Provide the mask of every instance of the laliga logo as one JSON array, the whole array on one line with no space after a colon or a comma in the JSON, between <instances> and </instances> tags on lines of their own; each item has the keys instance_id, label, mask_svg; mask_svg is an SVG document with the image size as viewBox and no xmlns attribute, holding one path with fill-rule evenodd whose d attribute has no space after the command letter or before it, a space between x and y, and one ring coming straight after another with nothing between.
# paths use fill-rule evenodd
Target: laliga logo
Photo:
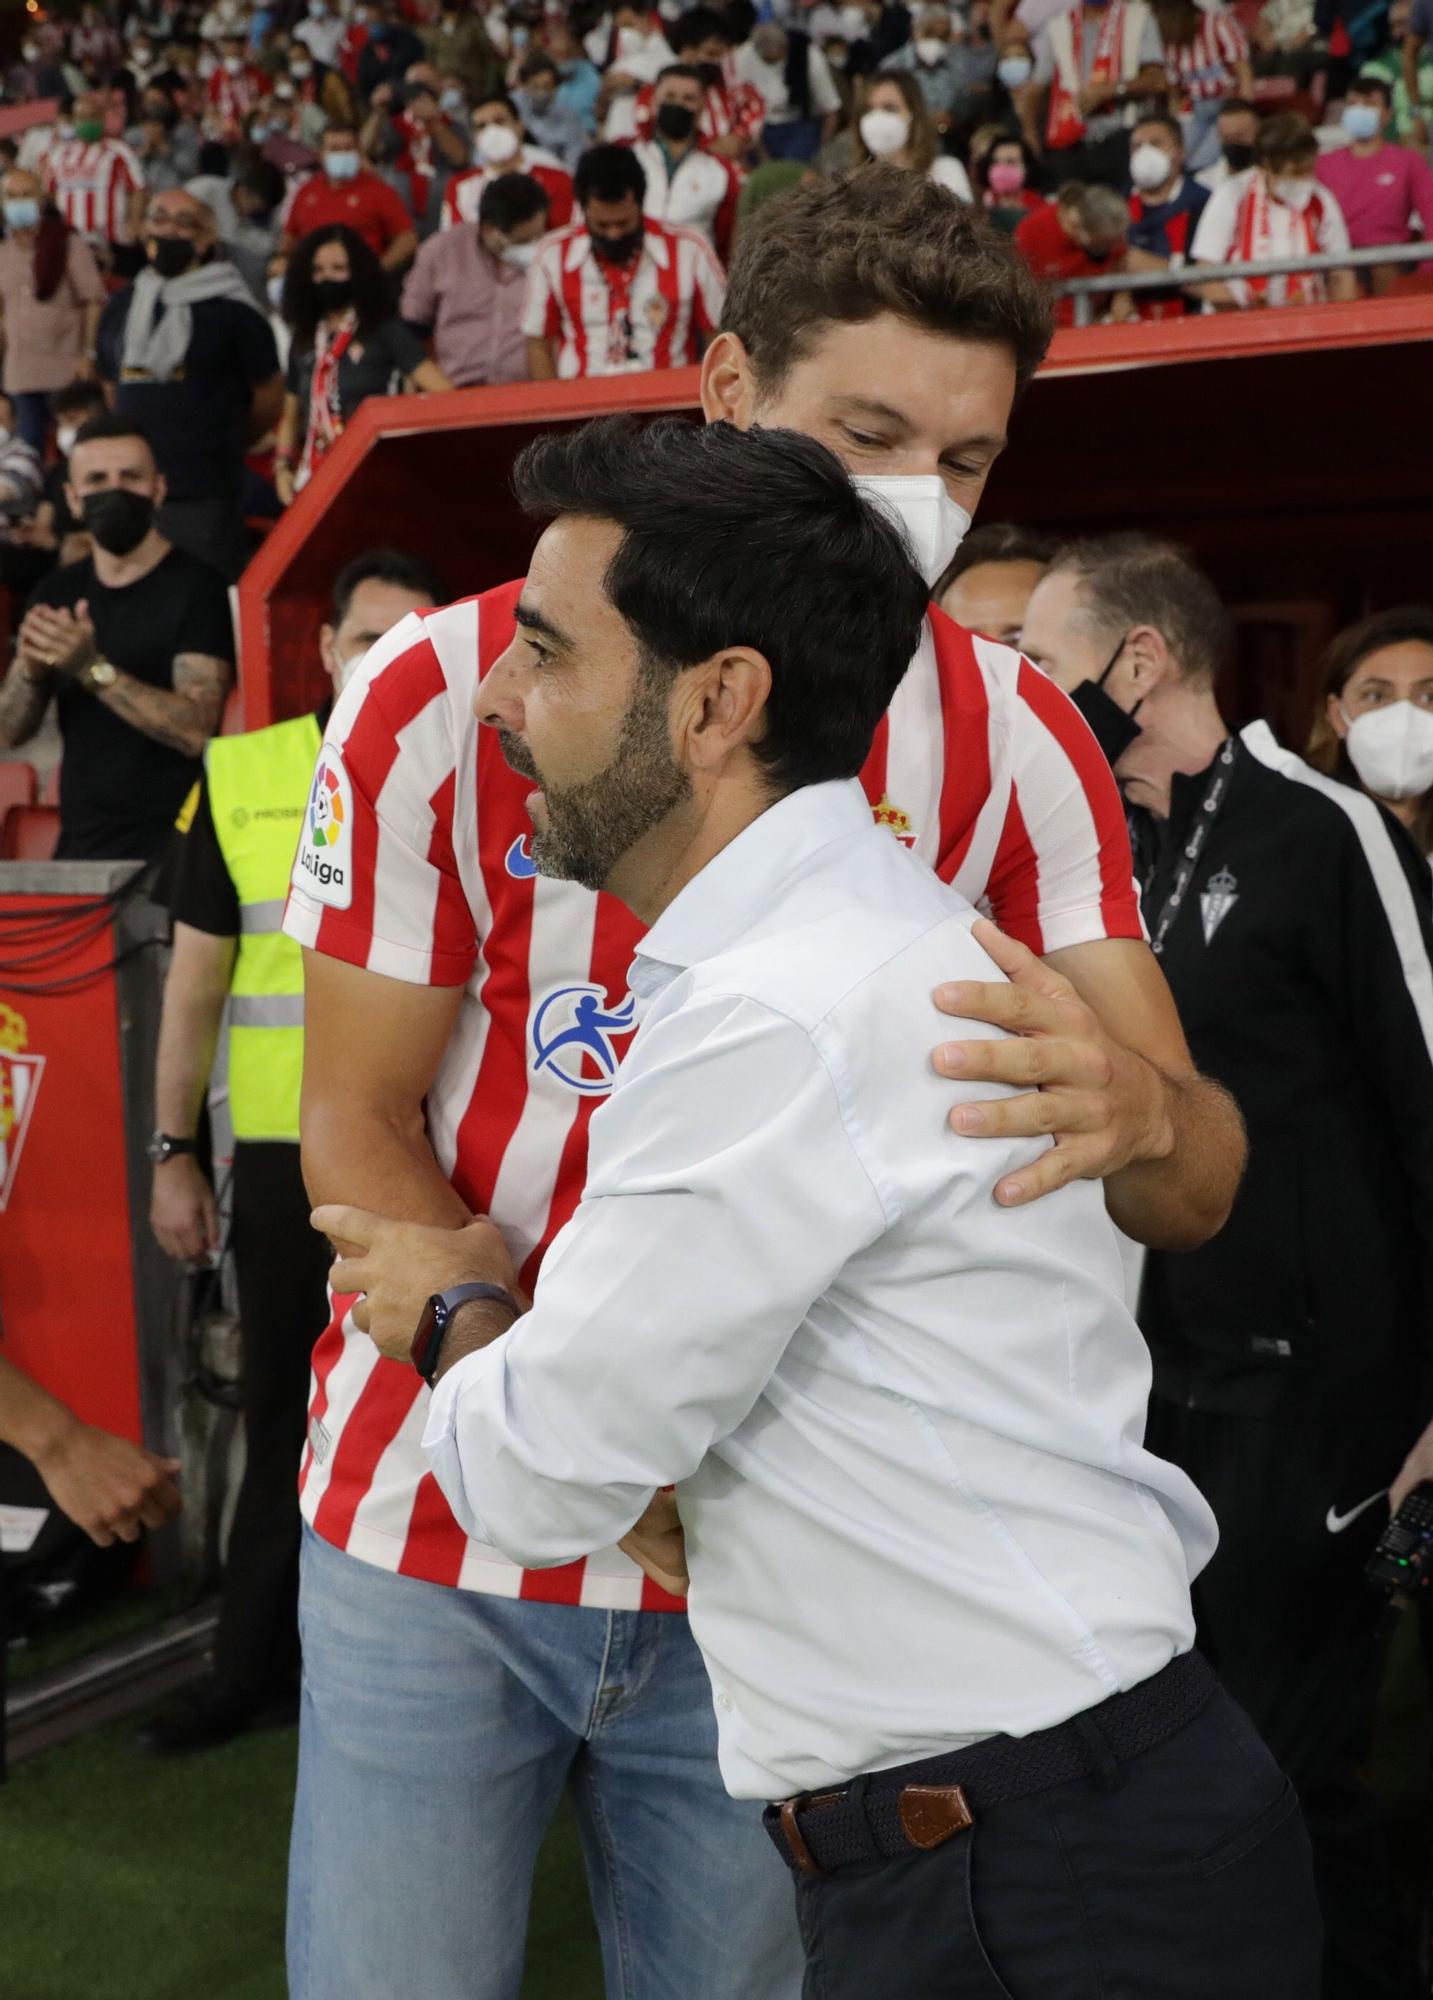
<instances>
[{"instance_id":1,"label":"laliga logo","mask_svg":"<svg viewBox=\"0 0 1433 2000\"><path fill-rule=\"evenodd\" d=\"M0 1002L0 1210L7 1208L27 1133L45 1064L44 1056L26 1053L29 1039L28 1024L16 1011Z\"/></svg>"},{"instance_id":2,"label":"laliga logo","mask_svg":"<svg viewBox=\"0 0 1433 2000\"><path fill-rule=\"evenodd\" d=\"M337 858L327 859L330 850L337 847L347 828L349 816L341 772L329 754L321 759L315 773L307 809L309 841L300 847L299 858L301 867L319 886L344 885L347 873Z\"/></svg>"},{"instance_id":3,"label":"laliga logo","mask_svg":"<svg viewBox=\"0 0 1433 2000\"><path fill-rule=\"evenodd\" d=\"M546 1070L566 1087L585 1095L606 1094L611 1088L618 1067L612 1039L631 1034L635 1027L635 1003L630 994L616 1010L609 1010L605 989L590 985L569 985L550 990L537 1005L530 1027L534 1074ZM599 1074L593 1075L587 1065L595 1065Z\"/></svg>"}]
</instances>

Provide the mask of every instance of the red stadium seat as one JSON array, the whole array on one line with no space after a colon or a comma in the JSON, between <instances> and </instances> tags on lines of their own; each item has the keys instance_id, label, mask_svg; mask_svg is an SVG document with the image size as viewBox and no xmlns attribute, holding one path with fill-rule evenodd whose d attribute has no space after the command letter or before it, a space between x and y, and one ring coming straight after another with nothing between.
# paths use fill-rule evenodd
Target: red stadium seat
<instances>
[{"instance_id":1,"label":"red stadium seat","mask_svg":"<svg viewBox=\"0 0 1433 2000\"><path fill-rule=\"evenodd\" d=\"M0 819L14 807L35 805L38 795L38 779L34 766L21 758L0 762Z\"/></svg>"},{"instance_id":2,"label":"red stadium seat","mask_svg":"<svg viewBox=\"0 0 1433 2000\"><path fill-rule=\"evenodd\" d=\"M0 831L0 859L39 861L52 859L59 839L60 815L58 807L34 804L14 807L6 815Z\"/></svg>"}]
</instances>

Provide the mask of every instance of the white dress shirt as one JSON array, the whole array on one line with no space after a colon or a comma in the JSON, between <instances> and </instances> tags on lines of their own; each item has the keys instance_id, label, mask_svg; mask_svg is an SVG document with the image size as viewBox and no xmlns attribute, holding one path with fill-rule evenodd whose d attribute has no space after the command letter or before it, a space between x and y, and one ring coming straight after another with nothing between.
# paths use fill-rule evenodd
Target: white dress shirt
<instances>
[{"instance_id":1,"label":"white dress shirt","mask_svg":"<svg viewBox=\"0 0 1433 2000\"><path fill-rule=\"evenodd\" d=\"M630 975L642 1022L609 1099L592 1120L585 1196L545 1259L532 1310L495 1343L451 1367L435 1392L423 1446L464 1529L531 1567L569 1562L624 1535L659 1486L675 1482L691 1570L690 1619L714 1686L723 1778L734 1795L774 1798L940 1752L1000 1731L1022 1734L1057 1723L1148 1677L1194 1642L1189 1584L1216 1543L1211 1513L1184 1474L1142 1450L1151 1364L1121 1297L1120 1261L1099 1185L1081 1181L1024 1209L998 1209L992 1187L1046 1142L961 1139L946 1122L953 1098L1010 1094L937 1077L929 1053L937 1039L996 1032L938 1016L930 994L945 979L999 977L970 935L971 907L872 821L859 783L800 790L766 811L685 887L645 937Z\"/></svg>"}]
</instances>

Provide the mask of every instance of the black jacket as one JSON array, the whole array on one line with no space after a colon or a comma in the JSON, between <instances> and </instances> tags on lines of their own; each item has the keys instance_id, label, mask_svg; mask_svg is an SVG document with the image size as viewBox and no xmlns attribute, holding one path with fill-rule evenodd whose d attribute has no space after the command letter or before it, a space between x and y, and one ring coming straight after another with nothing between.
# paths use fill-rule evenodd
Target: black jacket
<instances>
[{"instance_id":1,"label":"black jacket","mask_svg":"<svg viewBox=\"0 0 1433 2000\"><path fill-rule=\"evenodd\" d=\"M1228 1224L1211 1243L1192 1253L1153 1253L1147 1264L1140 1317L1155 1359L1155 1392L1191 1406L1293 1418L1327 1415L1346 1402L1422 1407L1433 1281L1433 877L1404 832L1366 796L1310 770L1258 723L1240 736L1229 786L1161 956L1198 1068L1231 1089L1249 1125L1249 1166ZM1145 917L1153 931L1208 785L1203 778L1176 780L1167 832L1145 894Z\"/></svg>"}]
</instances>

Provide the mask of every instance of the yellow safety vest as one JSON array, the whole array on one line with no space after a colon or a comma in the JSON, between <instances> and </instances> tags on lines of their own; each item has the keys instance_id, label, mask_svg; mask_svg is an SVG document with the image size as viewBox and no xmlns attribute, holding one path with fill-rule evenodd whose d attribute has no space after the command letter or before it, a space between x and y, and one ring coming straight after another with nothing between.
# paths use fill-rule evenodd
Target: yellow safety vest
<instances>
[{"instance_id":1,"label":"yellow safety vest","mask_svg":"<svg viewBox=\"0 0 1433 2000\"><path fill-rule=\"evenodd\" d=\"M321 740L317 718L309 715L249 733L211 739L204 756L213 824L240 906L240 935L230 994L229 1089L233 1128L236 1139L298 1141L303 1048L303 972L300 946L281 930L289 880Z\"/></svg>"}]
</instances>

